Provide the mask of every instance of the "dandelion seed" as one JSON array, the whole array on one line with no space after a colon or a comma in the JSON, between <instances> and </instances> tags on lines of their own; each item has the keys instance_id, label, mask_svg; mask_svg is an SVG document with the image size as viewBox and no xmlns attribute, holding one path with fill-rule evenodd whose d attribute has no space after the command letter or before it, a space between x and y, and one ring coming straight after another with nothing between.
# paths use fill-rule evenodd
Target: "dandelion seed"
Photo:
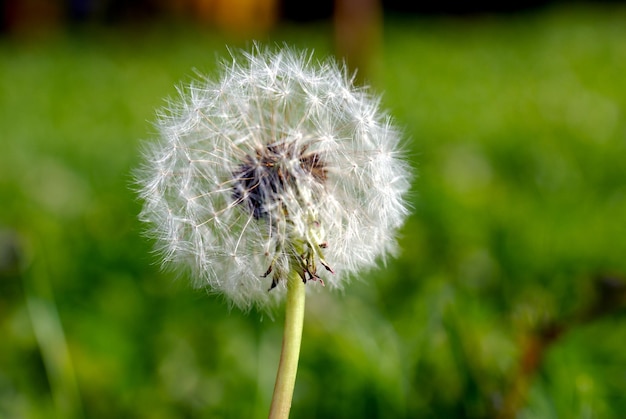
<instances>
[{"instance_id":1,"label":"dandelion seed","mask_svg":"<svg viewBox=\"0 0 626 419\"><path fill-rule=\"evenodd\" d=\"M224 62L221 76L216 80L204 79L181 91L179 100L162 112L158 123L161 139L147 146L144 163L138 178L141 196L145 202L140 218L149 223L166 263L189 268L198 286L206 286L243 308L271 306L285 296L287 274L295 271L304 282L315 281L333 288L341 287L350 276L374 266L396 250L396 233L409 213L405 197L410 181L410 170L399 150L400 135L385 112L379 109L379 99L361 88L354 87L346 69L332 61L314 62L310 53L298 53L288 48L273 50L255 46L251 51L233 55L232 62Z\"/></svg>"}]
</instances>

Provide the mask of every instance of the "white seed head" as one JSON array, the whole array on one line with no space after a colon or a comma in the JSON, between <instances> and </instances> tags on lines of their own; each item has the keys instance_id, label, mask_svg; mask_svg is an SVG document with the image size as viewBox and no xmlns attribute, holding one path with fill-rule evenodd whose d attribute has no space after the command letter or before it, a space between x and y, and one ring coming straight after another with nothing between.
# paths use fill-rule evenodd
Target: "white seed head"
<instances>
[{"instance_id":1,"label":"white seed head","mask_svg":"<svg viewBox=\"0 0 626 419\"><path fill-rule=\"evenodd\" d=\"M232 61L224 62L221 76L216 80L203 79L182 90L178 101L162 112L158 122L160 140L146 145L144 164L137 177L144 206L139 218L150 223L165 264L190 268L197 285L225 295L231 302L245 309L255 305L262 308L271 306L284 296L287 274L295 271L304 281L315 280L339 288L350 276L374 266L396 250L396 233L409 212L405 197L410 185L410 169L399 151L400 134L392 124L389 115L379 109L379 100L364 89L354 87L346 69L332 61L314 62L310 53L298 53L288 48L272 50L256 46L250 51L233 54Z\"/></svg>"}]
</instances>

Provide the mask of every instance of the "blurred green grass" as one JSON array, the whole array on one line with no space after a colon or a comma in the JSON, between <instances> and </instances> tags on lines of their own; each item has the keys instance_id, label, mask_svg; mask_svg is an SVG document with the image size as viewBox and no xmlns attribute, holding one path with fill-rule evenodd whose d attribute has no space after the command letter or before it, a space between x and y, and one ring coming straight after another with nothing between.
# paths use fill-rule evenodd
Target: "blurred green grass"
<instances>
[{"instance_id":1,"label":"blurred green grass","mask_svg":"<svg viewBox=\"0 0 626 419\"><path fill-rule=\"evenodd\" d=\"M428 18L388 17L380 63L371 83L408 136L407 149L419 174L414 183L414 213L402 233L403 254L385 268L356 279L343 294L322 292L309 297L293 417L495 417L513 407L521 418L619 417L626 409L626 366L623 279L626 273L626 80L626 9L616 6L564 7L508 17ZM153 136L154 112L182 81L213 71L216 59L227 54L224 37L199 28L167 24L131 29L78 31L32 42L0 38L0 418L46 418L50 417L233 418L266 416L280 347L282 319L230 311L224 302L162 272L136 218L140 205L132 189L132 169L137 166L139 141ZM332 28L324 26L280 28L269 38L313 49L320 58L332 51ZM536 369L520 362L535 353Z\"/></svg>"}]
</instances>

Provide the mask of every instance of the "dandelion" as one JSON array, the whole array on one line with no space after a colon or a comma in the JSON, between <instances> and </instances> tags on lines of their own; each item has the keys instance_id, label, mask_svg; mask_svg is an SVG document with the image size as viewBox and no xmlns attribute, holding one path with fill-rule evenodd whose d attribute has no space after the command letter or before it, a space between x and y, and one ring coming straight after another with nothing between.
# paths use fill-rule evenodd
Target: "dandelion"
<instances>
[{"instance_id":1,"label":"dandelion","mask_svg":"<svg viewBox=\"0 0 626 419\"><path fill-rule=\"evenodd\" d=\"M401 136L388 114L380 109L379 99L363 88L354 87L346 68L331 60L316 62L308 52L298 53L290 49L263 49L257 45L250 51L233 54L232 61L224 61L221 74L216 80L203 79L180 91L180 98L163 111L158 123L161 139L146 148L144 165L138 177L144 205L140 218L150 223L165 264L189 268L197 286L204 286L242 308L267 308L286 298L287 312L303 310L303 303L289 303L303 298L306 282L340 289L349 278L374 266L396 251L396 234L409 212L405 196L410 184L410 169L402 157L399 147Z\"/></svg>"}]
</instances>

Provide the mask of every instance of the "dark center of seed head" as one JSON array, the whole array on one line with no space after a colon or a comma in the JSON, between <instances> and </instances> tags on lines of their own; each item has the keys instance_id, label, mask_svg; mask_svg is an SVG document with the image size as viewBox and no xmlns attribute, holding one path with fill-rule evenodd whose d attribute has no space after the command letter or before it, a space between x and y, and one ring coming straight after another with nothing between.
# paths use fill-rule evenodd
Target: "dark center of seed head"
<instances>
[{"instance_id":1,"label":"dark center of seed head","mask_svg":"<svg viewBox=\"0 0 626 419\"><path fill-rule=\"evenodd\" d=\"M282 143L277 145L269 145L256 151L255 156L247 155L233 174L234 183L232 196L236 204L240 204L249 210L255 219L267 219L272 208L280 205L281 197L288 188L297 188L297 181L303 181L308 182L313 181L321 185L325 182L327 175L325 164L318 153L308 152L306 146L298 148L293 144Z\"/></svg>"}]
</instances>

